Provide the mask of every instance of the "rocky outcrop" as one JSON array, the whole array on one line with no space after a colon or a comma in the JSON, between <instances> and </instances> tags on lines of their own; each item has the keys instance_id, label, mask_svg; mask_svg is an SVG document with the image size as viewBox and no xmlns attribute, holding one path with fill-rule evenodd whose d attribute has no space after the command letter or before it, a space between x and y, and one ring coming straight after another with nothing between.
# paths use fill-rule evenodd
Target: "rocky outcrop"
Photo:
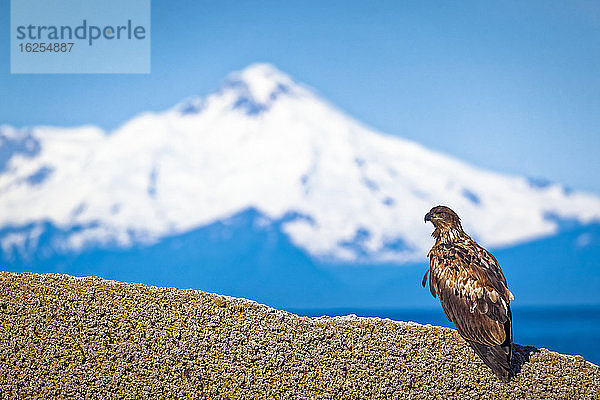
<instances>
[{"instance_id":1,"label":"rocky outcrop","mask_svg":"<svg viewBox=\"0 0 600 400\"><path fill-rule=\"evenodd\" d=\"M198 291L151 287L103 280L99 278L78 278L62 275L0 273L0 398L240 398L345 398L354 399L377 398L466 398L487 399L600 398L600 368L577 356L562 355L543 349L516 345L513 367L514 377L507 383L501 382L471 351L455 330L413 323L351 316L311 318L302 317L252 302Z\"/></svg>"}]
</instances>

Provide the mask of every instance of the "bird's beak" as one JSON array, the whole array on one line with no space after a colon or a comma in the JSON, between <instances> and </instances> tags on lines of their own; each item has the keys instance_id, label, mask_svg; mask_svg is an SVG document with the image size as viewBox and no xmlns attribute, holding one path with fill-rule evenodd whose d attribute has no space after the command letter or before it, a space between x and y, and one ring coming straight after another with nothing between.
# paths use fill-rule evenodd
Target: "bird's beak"
<instances>
[{"instance_id":1,"label":"bird's beak","mask_svg":"<svg viewBox=\"0 0 600 400\"><path fill-rule=\"evenodd\" d=\"M426 213L424 218L425 224L427 221L431 221L431 214L429 211L428 213Z\"/></svg>"}]
</instances>

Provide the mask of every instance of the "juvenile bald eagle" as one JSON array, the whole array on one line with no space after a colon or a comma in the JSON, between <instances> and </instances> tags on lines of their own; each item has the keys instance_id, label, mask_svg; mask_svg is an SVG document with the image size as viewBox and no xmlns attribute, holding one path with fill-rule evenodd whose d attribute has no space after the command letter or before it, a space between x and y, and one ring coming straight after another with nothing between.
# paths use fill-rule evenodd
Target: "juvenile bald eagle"
<instances>
[{"instance_id":1,"label":"juvenile bald eagle","mask_svg":"<svg viewBox=\"0 0 600 400\"><path fill-rule=\"evenodd\" d=\"M508 290L506 280L497 261L492 254L478 244L464 232L457 214L446 206L438 206L431 209L425 216L425 222L431 221L435 228L432 234L436 241L428 254L430 265L423 278L423 287L425 287L428 272L431 295L438 296L446 316L456 327L458 332L493 372L503 380L508 379L512 355L512 318L509 302L514 299L512 293Z\"/></svg>"}]
</instances>

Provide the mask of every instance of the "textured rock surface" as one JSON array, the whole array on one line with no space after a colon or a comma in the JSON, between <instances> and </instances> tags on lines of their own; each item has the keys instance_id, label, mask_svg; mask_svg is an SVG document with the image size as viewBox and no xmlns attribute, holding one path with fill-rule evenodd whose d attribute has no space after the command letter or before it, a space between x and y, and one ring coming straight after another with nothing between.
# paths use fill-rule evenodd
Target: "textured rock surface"
<instances>
[{"instance_id":1,"label":"textured rock surface","mask_svg":"<svg viewBox=\"0 0 600 400\"><path fill-rule=\"evenodd\" d=\"M77 278L61 275L47 275L0 273L0 398L52 397L93 398L350 398L460 398L495 399L600 398L600 368L577 356L567 356L531 347L517 346L514 367L516 375L509 383L501 383L482 363L452 329L370 318L342 317L305 318L247 301L195 291L151 287L107 281L97 278Z\"/></svg>"}]
</instances>

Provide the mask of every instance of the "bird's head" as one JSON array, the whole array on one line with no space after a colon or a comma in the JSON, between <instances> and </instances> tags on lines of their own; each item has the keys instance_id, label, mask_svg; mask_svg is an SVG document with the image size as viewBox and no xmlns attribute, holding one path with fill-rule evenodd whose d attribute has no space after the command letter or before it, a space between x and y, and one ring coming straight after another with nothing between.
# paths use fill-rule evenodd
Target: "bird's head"
<instances>
[{"instance_id":1,"label":"bird's head","mask_svg":"<svg viewBox=\"0 0 600 400\"><path fill-rule=\"evenodd\" d=\"M459 216L455 212L449 208L445 206L436 206L431 209L424 217L425 222L430 221L434 226L438 230L442 232L447 232L453 230L462 231L462 229Z\"/></svg>"}]
</instances>

